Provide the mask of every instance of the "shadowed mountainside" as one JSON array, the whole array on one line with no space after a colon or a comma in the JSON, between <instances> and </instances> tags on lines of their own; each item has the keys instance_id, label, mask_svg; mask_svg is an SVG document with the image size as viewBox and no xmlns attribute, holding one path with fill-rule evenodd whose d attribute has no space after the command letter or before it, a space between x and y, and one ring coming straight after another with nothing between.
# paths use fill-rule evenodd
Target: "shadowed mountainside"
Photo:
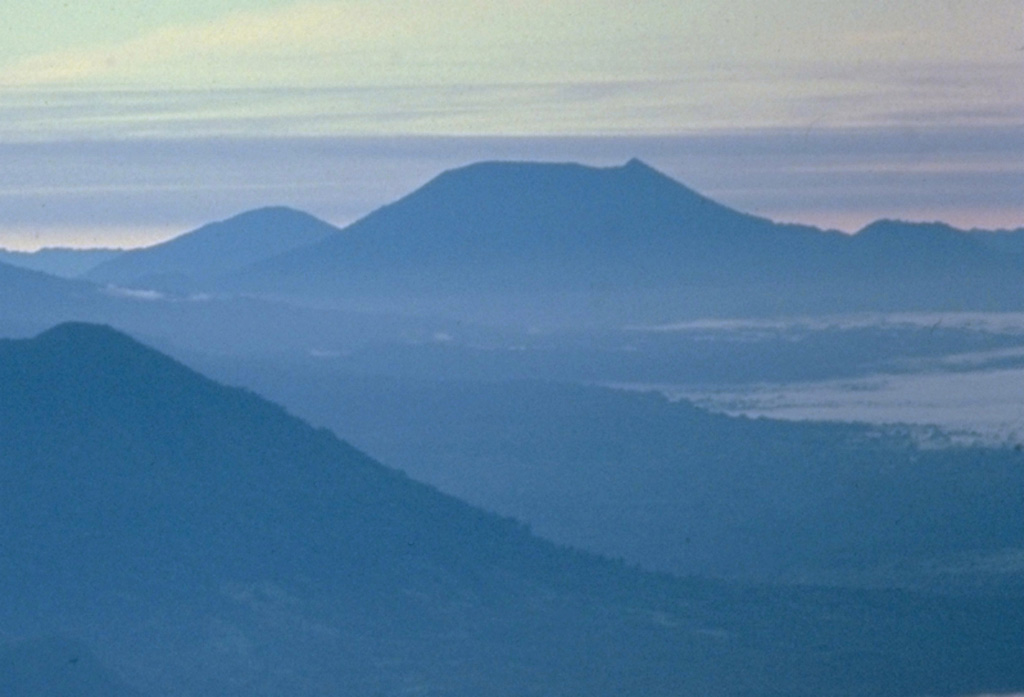
<instances>
[{"instance_id":1,"label":"shadowed mountainside","mask_svg":"<svg viewBox=\"0 0 1024 697\"><path fill-rule=\"evenodd\" d=\"M14 570L1 579L0 630L13 636L62 634L86 645L130 683L151 694L252 695L404 694L413 691L442 695L710 694L873 695L963 694L1020 689L1024 684L1017 634L1024 604L1011 598L935 598L899 593L759 588L654 576L539 541L518 523L484 513L384 467L322 430L316 430L250 393L223 387L107 328L63 324L31 340L0 342L0 519L2 568Z\"/></svg>"}]
</instances>

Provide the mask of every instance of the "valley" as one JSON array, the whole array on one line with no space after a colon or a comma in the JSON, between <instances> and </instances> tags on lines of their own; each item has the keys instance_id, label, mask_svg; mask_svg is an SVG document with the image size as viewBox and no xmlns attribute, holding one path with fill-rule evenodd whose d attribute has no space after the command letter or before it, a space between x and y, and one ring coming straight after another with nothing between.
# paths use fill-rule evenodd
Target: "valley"
<instances>
[{"instance_id":1,"label":"valley","mask_svg":"<svg viewBox=\"0 0 1024 697\"><path fill-rule=\"evenodd\" d=\"M0 263L0 517L5 603L0 609L0 686L21 697L64 688L74 697L385 694L490 695L963 695L1020 691L1019 628L1024 620L1024 463L1020 451L1020 374L1024 360L1021 257L1013 235L883 221L854 235L774 223L721 206L638 161L608 168L528 163L481 163L439 175L419 190L343 229L280 206L250 211L149 248L93 257L97 265L70 273L67 254L32 259L53 273ZM954 289L941 280L955 267L965 280Z\"/></svg>"}]
</instances>

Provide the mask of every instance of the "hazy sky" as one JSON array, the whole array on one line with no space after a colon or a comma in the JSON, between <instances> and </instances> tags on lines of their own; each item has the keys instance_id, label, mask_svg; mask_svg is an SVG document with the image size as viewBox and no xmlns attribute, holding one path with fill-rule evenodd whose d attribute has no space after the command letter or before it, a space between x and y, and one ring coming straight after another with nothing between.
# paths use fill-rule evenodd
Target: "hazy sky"
<instances>
[{"instance_id":1,"label":"hazy sky","mask_svg":"<svg viewBox=\"0 0 1024 697\"><path fill-rule=\"evenodd\" d=\"M742 209L774 217L852 229L878 216L943 219L965 226L1024 226L1024 0L914 0L838 3L819 0L639 0L371 1L199 0L94 0L88 3L6 0L0 35L0 246L142 242L259 205L287 203L341 224L417 186L439 169L487 158L571 159L610 165L637 155L701 191Z\"/></svg>"}]
</instances>

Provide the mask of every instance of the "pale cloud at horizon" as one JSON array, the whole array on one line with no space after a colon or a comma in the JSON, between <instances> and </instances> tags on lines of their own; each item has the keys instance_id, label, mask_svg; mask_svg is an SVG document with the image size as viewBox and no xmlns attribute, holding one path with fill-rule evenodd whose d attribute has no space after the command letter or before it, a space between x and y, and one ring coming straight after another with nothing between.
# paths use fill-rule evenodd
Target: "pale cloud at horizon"
<instances>
[{"instance_id":1,"label":"pale cloud at horizon","mask_svg":"<svg viewBox=\"0 0 1024 697\"><path fill-rule=\"evenodd\" d=\"M289 203L342 224L400 195L441 171L477 159L571 159L608 166L638 155L703 192L746 211L786 220L852 230L878 216L945 220L964 227L1017 227L1024 223L1024 144L1024 4L1021 0L824 3L817 0L641 0L627 5L616 0L518 0L502 3L473 0L335 0L331 1L229 0L212 5L195 0L104 0L69 7L59 0L12 0L8 23L0 27L0 139L7 168L0 180L0 238L62 241L109 239L145 241L253 206ZM265 171L283 162L288 170L275 177ZM89 229L88 239L70 232Z\"/></svg>"},{"instance_id":2,"label":"pale cloud at horizon","mask_svg":"<svg viewBox=\"0 0 1024 697\"><path fill-rule=\"evenodd\" d=\"M444 170L483 160L579 161L596 166L619 166L634 155L694 189L736 209L785 222L797 222L852 232L878 218L943 221L965 228L1024 228L1019 192L1024 191L1024 132L984 128L973 131L820 131L782 129L668 137L416 137L148 138L0 144L0 247L32 249L44 246L136 246L155 243L207 223L266 205L289 205L342 226L414 190Z\"/></svg>"}]
</instances>

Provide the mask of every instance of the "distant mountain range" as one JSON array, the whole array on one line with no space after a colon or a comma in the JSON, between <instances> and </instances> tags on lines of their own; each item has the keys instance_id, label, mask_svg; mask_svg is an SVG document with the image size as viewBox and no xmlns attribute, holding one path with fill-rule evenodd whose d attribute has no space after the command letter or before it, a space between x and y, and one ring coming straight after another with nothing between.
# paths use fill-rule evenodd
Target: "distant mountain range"
<instances>
[{"instance_id":1,"label":"distant mountain range","mask_svg":"<svg viewBox=\"0 0 1024 697\"><path fill-rule=\"evenodd\" d=\"M22 326L34 330L59 321L76 318L92 318L111 305L110 299L96 285L83 281L56 277L49 274L0 262L0 327L5 327L4 334L20 334Z\"/></svg>"},{"instance_id":2,"label":"distant mountain range","mask_svg":"<svg viewBox=\"0 0 1024 697\"><path fill-rule=\"evenodd\" d=\"M578 324L638 321L669 321L689 317L835 313L874 310L991 310L1024 308L1024 259L1019 242L1024 233L961 232L945 226L881 221L852 236L805 226L777 224L715 203L634 159L623 166L603 169L570 164L482 163L446 172L410 195L317 242L256 263L221 281L221 288L373 309L458 315L470 319L540 324Z\"/></svg>"},{"instance_id":3,"label":"distant mountain range","mask_svg":"<svg viewBox=\"0 0 1024 697\"><path fill-rule=\"evenodd\" d=\"M67 278L74 278L80 276L94 267L123 253L123 250L113 249L102 249L45 248L32 252L23 252L0 249L0 262Z\"/></svg>"},{"instance_id":4,"label":"distant mountain range","mask_svg":"<svg viewBox=\"0 0 1024 697\"><path fill-rule=\"evenodd\" d=\"M31 663L15 684L37 685L69 671L76 655L94 690L66 693L96 697L104 684L125 695L121 681L147 695L184 694L208 697L362 694L505 695L953 695L1019 691L1024 685L1018 645L1024 602L1015 598L947 598L888 592L763 588L655 576L539 541L517 522L482 512L386 468L329 434L244 391L225 388L108 328L71 323L30 340L0 342L0 569L0 629L5 637L68 635L73 644L0 644L0 660Z\"/></svg>"},{"instance_id":5,"label":"distant mountain range","mask_svg":"<svg viewBox=\"0 0 1024 697\"><path fill-rule=\"evenodd\" d=\"M231 273L245 266L297 247L313 243L326 236L338 232L337 228L308 214L284 207L269 207L243 213L226 220L209 224L153 246L129 250L102 249L45 248L32 252L0 250L0 262L65 278L86 278L99 284L112 284L128 288L142 288L172 291L187 291L200 285L199 281Z\"/></svg>"},{"instance_id":6,"label":"distant mountain range","mask_svg":"<svg viewBox=\"0 0 1024 697\"><path fill-rule=\"evenodd\" d=\"M248 265L298 247L311 244L329 235L337 233L338 229L305 213L284 207L273 207L246 212L224 221L209 224L160 244L123 253L92 268L84 276L90 280L134 288L155 288L163 290L187 290L202 285L202 280L228 274Z\"/></svg>"},{"instance_id":7,"label":"distant mountain range","mask_svg":"<svg viewBox=\"0 0 1024 697\"><path fill-rule=\"evenodd\" d=\"M342 229L288 208L264 208L202 227L163 244L119 254L83 272L86 279L103 284L184 294L246 295L290 303L371 313L438 318L517 327L582 326L670 322L689 318L835 314L868 311L1024 311L1024 231L962 231L937 223L874 222L853 236L806 226L779 224L720 205L634 159L621 167L597 168L571 164L481 163L446 172L407 196ZM85 251L74 264L84 269L98 258ZM34 266L44 266L41 256L32 256ZM28 258L7 256L24 266Z\"/></svg>"},{"instance_id":8,"label":"distant mountain range","mask_svg":"<svg viewBox=\"0 0 1024 697\"><path fill-rule=\"evenodd\" d=\"M322 308L303 307L251 297L193 295L99 284L80 279L68 279L0 262L0 336L29 336L59 322L82 321L109 324L164 346L218 353L308 352L319 347L341 348L373 342L383 337L421 340L444 326L430 319L407 319L379 314L367 315Z\"/></svg>"}]
</instances>

